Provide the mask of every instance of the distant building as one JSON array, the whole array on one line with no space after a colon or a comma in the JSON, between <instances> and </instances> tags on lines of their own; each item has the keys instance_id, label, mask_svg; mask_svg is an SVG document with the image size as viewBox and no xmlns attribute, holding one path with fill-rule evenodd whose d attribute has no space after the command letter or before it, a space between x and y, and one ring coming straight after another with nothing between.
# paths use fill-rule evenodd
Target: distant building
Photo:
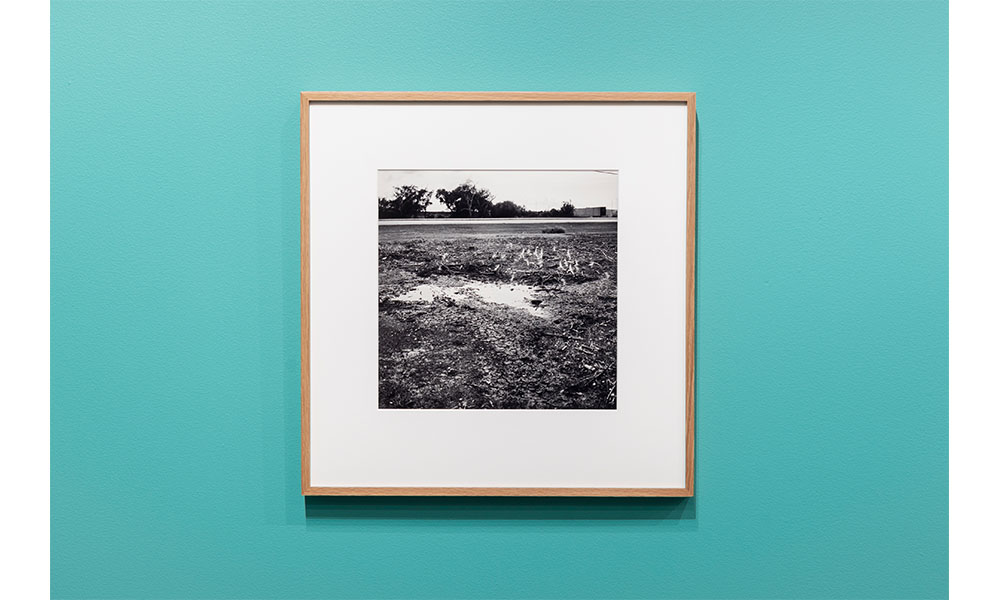
<instances>
[{"instance_id":1,"label":"distant building","mask_svg":"<svg viewBox=\"0 0 1000 600\"><path fill-rule=\"evenodd\" d=\"M608 211L606 207L588 207L584 208L574 208L574 217L603 217L608 216Z\"/></svg>"}]
</instances>

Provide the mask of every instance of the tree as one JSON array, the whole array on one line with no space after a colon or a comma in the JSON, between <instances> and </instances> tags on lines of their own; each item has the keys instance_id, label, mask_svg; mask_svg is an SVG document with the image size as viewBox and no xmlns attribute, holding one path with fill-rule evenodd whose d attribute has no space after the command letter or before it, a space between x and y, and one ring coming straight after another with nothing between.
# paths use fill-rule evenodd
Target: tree
<instances>
[{"instance_id":1,"label":"tree","mask_svg":"<svg viewBox=\"0 0 1000 600\"><path fill-rule=\"evenodd\" d=\"M570 217L574 216L575 212L575 208L573 204L569 201L565 201L559 210L559 216L565 216Z\"/></svg>"},{"instance_id":2,"label":"tree","mask_svg":"<svg viewBox=\"0 0 1000 600\"><path fill-rule=\"evenodd\" d=\"M525 208L511 201L503 201L493 205L492 212L492 217L503 218L509 218L525 216L527 212Z\"/></svg>"},{"instance_id":3,"label":"tree","mask_svg":"<svg viewBox=\"0 0 1000 600\"><path fill-rule=\"evenodd\" d=\"M395 188L394 196L391 200L383 197L378 197L379 218L389 219L398 218L414 218L425 212L432 199L432 195L429 190L408 185Z\"/></svg>"},{"instance_id":4,"label":"tree","mask_svg":"<svg viewBox=\"0 0 1000 600\"><path fill-rule=\"evenodd\" d=\"M474 218L491 216L493 205L493 196L488 190L476 188L470 181L469 180L452 190L438 189L435 196L451 211L453 217L469 217Z\"/></svg>"}]
</instances>

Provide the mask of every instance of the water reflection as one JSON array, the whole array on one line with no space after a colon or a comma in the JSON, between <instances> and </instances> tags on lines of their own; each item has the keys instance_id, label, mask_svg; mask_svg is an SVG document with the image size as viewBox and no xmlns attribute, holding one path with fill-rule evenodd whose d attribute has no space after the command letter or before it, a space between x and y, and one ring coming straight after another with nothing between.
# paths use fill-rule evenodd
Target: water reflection
<instances>
[{"instance_id":1,"label":"water reflection","mask_svg":"<svg viewBox=\"0 0 1000 600\"><path fill-rule=\"evenodd\" d=\"M545 319L550 316L547 310L542 307L542 301L537 297L539 290L527 285L510 283L504 284L480 282L471 282L460 286L444 286L436 284L421 284L403 294L397 296L391 299L403 302L431 302L435 299L441 297L449 298L456 301L471 298L494 304L499 304L522 310Z\"/></svg>"}]
</instances>

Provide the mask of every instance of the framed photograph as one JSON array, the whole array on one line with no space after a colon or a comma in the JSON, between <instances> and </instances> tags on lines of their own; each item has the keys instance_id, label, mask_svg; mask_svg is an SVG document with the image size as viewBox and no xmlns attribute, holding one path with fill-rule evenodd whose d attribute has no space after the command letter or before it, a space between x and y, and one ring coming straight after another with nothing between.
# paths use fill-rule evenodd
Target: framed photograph
<instances>
[{"instance_id":1,"label":"framed photograph","mask_svg":"<svg viewBox=\"0 0 1000 600\"><path fill-rule=\"evenodd\" d=\"M691 93L381 92L302 92L301 97L301 244L302 494L308 495L677 496L694 495L695 94Z\"/></svg>"}]
</instances>

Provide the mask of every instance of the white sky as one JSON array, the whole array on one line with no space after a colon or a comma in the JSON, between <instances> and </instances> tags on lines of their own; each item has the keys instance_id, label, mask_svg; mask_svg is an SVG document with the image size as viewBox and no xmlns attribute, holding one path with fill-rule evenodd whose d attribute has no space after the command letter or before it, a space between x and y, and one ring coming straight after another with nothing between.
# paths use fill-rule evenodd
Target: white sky
<instances>
[{"instance_id":1,"label":"white sky","mask_svg":"<svg viewBox=\"0 0 1000 600\"><path fill-rule=\"evenodd\" d=\"M510 200L530 210L546 210L560 207L564 201L570 201L577 208L602 206L617 210L618 194L618 172L613 170L596 171L592 170L567 171L541 170L530 171L520 170L379 170L378 175L378 196L391 198L396 187L407 185L425 188L434 192L438 189L452 189L469 180L477 187L487 189L494 195L494 203ZM448 209L436 198L427 209L433 211L443 211Z\"/></svg>"}]
</instances>

